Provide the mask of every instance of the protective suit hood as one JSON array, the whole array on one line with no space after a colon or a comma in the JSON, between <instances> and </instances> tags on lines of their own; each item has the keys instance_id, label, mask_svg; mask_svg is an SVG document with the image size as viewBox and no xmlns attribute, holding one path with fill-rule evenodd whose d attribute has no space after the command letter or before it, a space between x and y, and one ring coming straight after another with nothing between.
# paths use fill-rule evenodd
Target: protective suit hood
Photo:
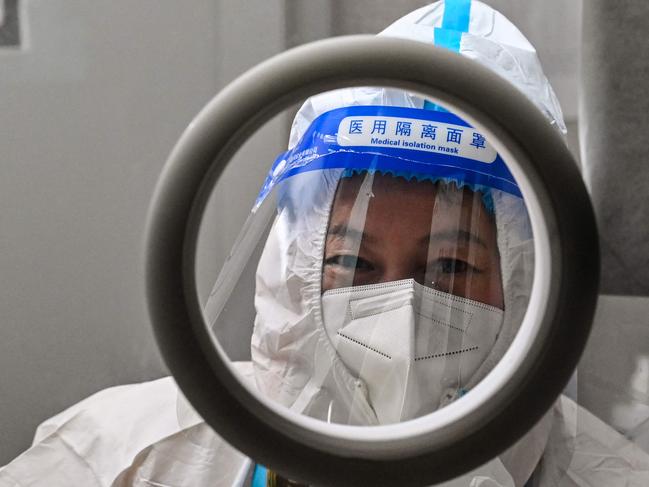
<instances>
[{"instance_id":1,"label":"protective suit hood","mask_svg":"<svg viewBox=\"0 0 649 487\"><path fill-rule=\"evenodd\" d=\"M268 238L258 266L256 281L255 306L257 312L251 346L251 353L257 387L267 396L296 411L328 421L369 425L379 423L368 398L367 387L342 362L325 330L322 306L322 265L327 227L332 204L343 170L333 169L304 174L299 178L285 180L278 188L277 205L280 210ZM502 15L480 2L471 2L467 31L458 36L460 54L473 59L499 74L528 96L560 131L565 132L561 111L553 91L543 73L534 49L521 33ZM482 380L502 357L512 341L526 311L532 284L532 273L534 257L531 227L523 200L505 191L491 190L491 196L495 220L504 299L504 317L496 342L482 364L464 386L469 389ZM314 120L324 113L343 107L358 106L385 106L439 109L417 95L400 90L380 87L356 87L323 93L309 98L298 111L293 122L289 142L289 149L298 144ZM411 39L432 44L441 44L450 31L444 16L444 1L414 11L393 24L379 34ZM544 444L549 433L549 421L543 421L528 434L528 444ZM543 449L537 447L533 457L525 465L507 466L520 473L513 476L528 477ZM457 397L449 390L449 397Z\"/></svg>"},{"instance_id":2,"label":"protective suit hood","mask_svg":"<svg viewBox=\"0 0 649 487\"><path fill-rule=\"evenodd\" d=\"M321 305L322 258L331 205L343 170L332 169L303 175L298 179L286 179L278 189L279 213L271 231L258 266L255 301L257 314L252 341L252 358L258 387L268 396L287 406L298 409L306 404L315 404L314 397L328 395L334 389L344 422L375 423L372 414L363 409L342 412L352 403L362 403L363 386L340 362L324 330ZM551 88L543 75L534 49L516 28L501 14L479 2L472 2L467 31L460 35L459 53L478 61L502 75L531 98L557 127L563 128L561 113ZM505 316L496 344L468 385L472 387L488 373L502 356L513 339L527 307L532 276L523 270L533 268L533 250L531 229L523 200L503 191L491 190L497 231L498 247L501 258ZM297 145L313 121L324 113L341 107L360 106L386 106L423 108L428 102L420 97L397 89L374 87L360 87L332 91L309 98L295 115L290 136L289 148ZM438 2L406 15L379 34L404 37L431 44L444 35L444 2ZM320 369L319 362L333 364L326 374ZM320 402L327 403L322 396Z\"/></svg>"}]
</instances>

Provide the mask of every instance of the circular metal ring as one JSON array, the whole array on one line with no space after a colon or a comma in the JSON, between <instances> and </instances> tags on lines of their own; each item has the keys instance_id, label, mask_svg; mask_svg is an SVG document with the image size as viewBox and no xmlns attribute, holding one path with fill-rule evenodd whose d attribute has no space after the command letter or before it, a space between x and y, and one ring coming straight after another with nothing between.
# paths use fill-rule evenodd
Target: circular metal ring
<instances>
[{"instance_id":1,"label":"circular metal ring","mask_svg":"<svg viewBox=\"0 0 649 487\"><path fill-rule=\"evenodd\" d=\"M560 136L527 98L493 72L457 54L422 43L385 37L354 36L320 41L285 52L250 70L219 93L188 126L167 161L150 209L146 239L146 277L148 306L158 345L179 386L206 422L234 447L289 478L326 485L431 485L475 468L513 444L543 416L566 385L586 344L596 303L599 273L598 241L594 215L578 169ZM509 165L523 193L532 220L536 257L532 298L520 331L504 359L471 393L444 409L411 422L365 429L336 425L320 431L310 418L297 418L259 399L236 378L214 342L203 318L195 282L195 253L199 226L208 196L228 162L244 141L275 114L303 98L329 89L356 86L390 86L419 93L442 104L482 131Z\"/></svg>"}]
</instances>

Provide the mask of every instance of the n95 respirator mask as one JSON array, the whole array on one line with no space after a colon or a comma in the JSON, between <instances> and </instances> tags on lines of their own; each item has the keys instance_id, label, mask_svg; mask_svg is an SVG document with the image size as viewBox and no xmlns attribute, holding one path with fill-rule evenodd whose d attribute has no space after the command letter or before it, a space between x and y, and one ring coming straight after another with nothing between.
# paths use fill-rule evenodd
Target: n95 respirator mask
<instances>
[{"instance_id":1,"label":"n95 respirator mask","mask_svg":"<svg viewBox=\"0 0 649 487\"><path fill-rule=\"evenodd\" d=\"M322 294L322 306L325 329L337 353L350 372L365 384L370 405L374 410L380 424L388 424L411 419L432 412L454 400L465 392L463 388L484 361L496 340L503 321L503 311L495 307L425 287L411 279L400 281L334 289Z\"/></svg>"}]
</instances>

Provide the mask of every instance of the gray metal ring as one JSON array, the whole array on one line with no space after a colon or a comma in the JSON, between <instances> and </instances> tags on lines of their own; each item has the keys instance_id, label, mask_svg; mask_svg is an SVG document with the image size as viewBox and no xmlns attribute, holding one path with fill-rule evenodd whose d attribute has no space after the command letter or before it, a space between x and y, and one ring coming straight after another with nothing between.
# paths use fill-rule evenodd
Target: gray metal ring
<instances>
[{"instance_id":1,"label":"gray metal ring","mask_svg":"<svg viewBox=\"0 0 649 487\"><path fill-rule=\"evenodd\" d=\"M533 104L506 81L474 62L449 51L413 41L373 36L357 36L320 41L285 52L250 70L219 93L190 124L171 153L157 187L150 210L146 238L146 278L148 306L158 345L180 388L208 424L228 442L257 461L293 479L327 485L428 485L448 479L478 466L509 447L536 423L559 395L576 366L588 336L597 297L599 270L598 239L592 207L578 170L562 139ZM541 234L545 259L542 309L527 311L526 320L534 323L535 336L519 366L497 390L489 391L482 406L437 430L426 431L413 437L370 440L309 429L255 397L229 370L226 358L216 350L200 309L194 273L197 235L207 198L229 160L245 140L277 112L314 93L352 85L391 86L419 93L440 102L485 131L498 151L506 151L512 160L505 158L536 213L535 239Z\"/></svg>"}]
</instances>

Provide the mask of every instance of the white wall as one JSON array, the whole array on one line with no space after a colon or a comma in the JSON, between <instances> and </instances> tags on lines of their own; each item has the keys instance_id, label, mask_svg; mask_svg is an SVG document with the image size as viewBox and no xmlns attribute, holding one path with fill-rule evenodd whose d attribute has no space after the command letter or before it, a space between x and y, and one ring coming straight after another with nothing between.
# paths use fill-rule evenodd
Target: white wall
<instances>
[{"instance_id":1,"label":"white wall","mask_svg":"<svg viewBox=\"0 0 649 487\"><path fill-rule=\"evenodd\" d=\"M243 3L230 1L196 0L187 3L174 0L117 0L88 2L83 0L25 0L21 1L24 46L19 50L0 49L0 206L0 273L2 280L0 304L0 466L28 446L37 423L103 387L161 376L166 372L153 342L144 302L142 268L142 235L148 203L158 174L174 142L195 113L228 81L241 71L280 50L283 44L280 2L263 0Z\"/></svg>"}]
</instances>

